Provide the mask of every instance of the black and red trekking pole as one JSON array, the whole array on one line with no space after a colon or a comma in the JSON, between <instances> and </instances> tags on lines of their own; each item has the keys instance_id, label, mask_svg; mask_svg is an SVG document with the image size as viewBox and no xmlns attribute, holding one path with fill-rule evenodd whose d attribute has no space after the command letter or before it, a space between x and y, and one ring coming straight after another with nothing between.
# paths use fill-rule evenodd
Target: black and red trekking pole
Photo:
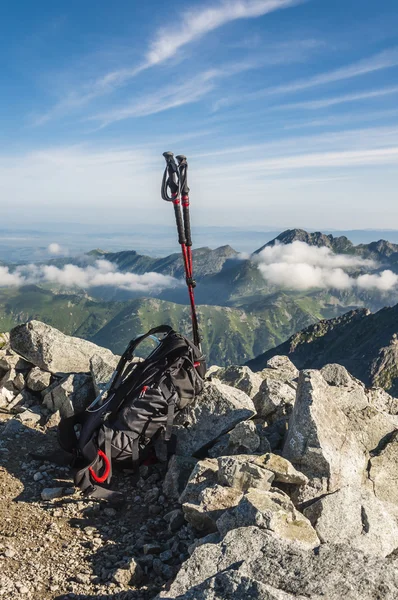
<instances>
[{"instance_id":1,"label":"black and red trekking pole","mask_svg":"<svg viewBox=\"0 0 398 600\"><path fill-rule=\"evenodd\" d=\"M178 239L181 246L184 264L186 279L190 301L193 333L193 340L196 346L201 350L200 336L194 296L194 290L196 283L193 277L192 242L191 235L189 205L189 188L187 182L187 177L188 165L186 157L182 155L177 156L178 167L174 159L174 154L166 151L163 155L166 161L166 167L163 178L161 191L162 199L173 203L178 234ZM183 216L181 213L181 202L183 209Z\"/></svg>"}]
</instances>

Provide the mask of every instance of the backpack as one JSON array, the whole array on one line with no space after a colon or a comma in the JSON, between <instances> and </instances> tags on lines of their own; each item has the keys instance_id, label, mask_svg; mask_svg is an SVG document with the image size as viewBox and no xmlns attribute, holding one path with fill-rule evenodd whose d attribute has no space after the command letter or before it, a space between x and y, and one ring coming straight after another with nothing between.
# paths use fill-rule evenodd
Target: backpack
<instances>
[{"instance_id":1,"label":"backpack","mask_svg":"<svg viewBox=\"0 0 398 600\"><path fill-rule=\"evenodd\" d=\"M166 443L170 440L175 413L189 404L202 389L206 369L204 357L201 352L189 339L177 333L169 326L163 325L155 328L131 341L121 358L111 379L107 392L99 396L86 410L68 418L62 419L58 428L59 443L64 450L74 455L75 483L85 494L92 497L118 500L119 494L97 484L110 483L112 475L112 462L135 470L147 456L155 441L162 437ZM133 362L134 352L142 341L159 333L165 334L155 349L143 362Z\"/></svg>"}]
</instances>

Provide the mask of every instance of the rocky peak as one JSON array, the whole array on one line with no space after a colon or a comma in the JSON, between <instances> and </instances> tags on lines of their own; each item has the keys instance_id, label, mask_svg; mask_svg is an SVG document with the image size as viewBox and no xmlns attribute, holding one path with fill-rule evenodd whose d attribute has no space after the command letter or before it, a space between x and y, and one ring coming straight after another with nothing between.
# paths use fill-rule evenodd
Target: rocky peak
<instances>
[{"instance_id":1,"label":"rocky peak","mask_svg":"<svg viewBox=\"0 0 398 600\"><path fill-rule=\"evenodd\" d=\"M157 445L158 464L141 466L135 479L122 472L114 474L118 488L126 495L126 507L114 507L79 497L68 469L36 457L39 449L47 459L56 444L54 433L59 416L69 416L85 407L108 380L119 358L102 348L63 334L38 322L30 322L0 337L0 443L2 504L0 542L2 558L1 588L4 598L49 598L66 590L71 597L133 597L196 600L287 598L369 600L395 600L398 580L396 553L398 546L398 400L379 388L369 389L340 364L330 364L319 370L298 370L286 356L273 356L259 374L239 365L223 369L213 366L208 372L203 391L175 417L174 433L177 440L176 453L168 463Z\"/></svg>"},{"instance_id":2,"label":"rocky peak","mask_svg":"<svg viewBox=\"0 0 398 600\"><path fill-rule=\"evenodd\" d=\"M327 247L336 252L348 252L352 249L355 248L350 240L345 236L334 237L333 235L327 235L320 232L316 232L310 233L301 229L293 229L284 231L275 238L256 251L255 254L259 253L265 248L269 246L273 246L277 243L286 244L290 244L296 241L302 241L309 245L320 247Z\"/></svg>"}]
</instances>

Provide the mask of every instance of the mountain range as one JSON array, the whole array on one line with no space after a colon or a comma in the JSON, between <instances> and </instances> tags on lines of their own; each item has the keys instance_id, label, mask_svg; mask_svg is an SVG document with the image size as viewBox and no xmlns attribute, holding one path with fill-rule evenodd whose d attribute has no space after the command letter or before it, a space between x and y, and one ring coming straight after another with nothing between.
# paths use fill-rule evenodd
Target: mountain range
<instances>
[{"instance_id":1,"label":"mountain range","mask_svg":"<svg viewBox=\"0 0 398 600\"><path fill-rule=\"evenodd\" d=\"M305 290L282 289L266 280L259 269L258 259L264 249L300 241L312 247L327 248L333 253L359 257L376 261L369 271L376 274L385 268L398 273L398 245L383 240L366 244L355 245L345 236L335 236L295 229L285 231L249 256L243 256L227 244L216 249L202 248L194 250L195 277L197 281L196 296L204 347L210 362L221 365L243 363L277 346L300 330L325 319L340 318L344 313L363 307L376 311L387 305L398 304L398 291L393 289L389 292L354 288L344 289L330 289L316 288ZM34 318L47 322L67 333L87 338L120 353L131 338L157 324L165 322L186 333L190 332L190 318L184 286L171 287L159 292L133 292L108 286L85 289L76 286L72 288L47 283L16 288L0 288L0 330L6 331L18 323ZM132 250L111 253L98 249L77 257L51 259L45 264L63 268L67 263L84 267L102 259L114 264L120 272L140 275L151 272L184 279L183 263L179 252L159 259L143 255Z\"/></svg>"}]
</instances>

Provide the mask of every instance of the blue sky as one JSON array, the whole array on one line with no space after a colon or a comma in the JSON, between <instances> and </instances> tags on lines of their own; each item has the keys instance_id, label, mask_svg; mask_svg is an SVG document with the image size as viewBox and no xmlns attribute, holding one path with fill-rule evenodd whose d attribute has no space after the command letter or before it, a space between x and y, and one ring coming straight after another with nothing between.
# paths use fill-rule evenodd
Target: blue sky
<instances>
[{"instance_id":1,"label":"blue sky","mask_svg":"<svg viewBox=\"0 0 398 600\"><path fill-rule=\"evenodd\" d=\"M200 224L256 227L363 228L398 228L398 6L396 0L333 0L237 0L187 3L139 2L132 0L57 3L46 0L36 3L24 0L0 6L1 37L0 106L2 116L0 162L0 196L7 209L8 223L86 222L117 225L170 222L170 208L160 200L159 187L163 165L162 152L167 149L188 155L194 218Z\"/></svg>"}]
</instances>

